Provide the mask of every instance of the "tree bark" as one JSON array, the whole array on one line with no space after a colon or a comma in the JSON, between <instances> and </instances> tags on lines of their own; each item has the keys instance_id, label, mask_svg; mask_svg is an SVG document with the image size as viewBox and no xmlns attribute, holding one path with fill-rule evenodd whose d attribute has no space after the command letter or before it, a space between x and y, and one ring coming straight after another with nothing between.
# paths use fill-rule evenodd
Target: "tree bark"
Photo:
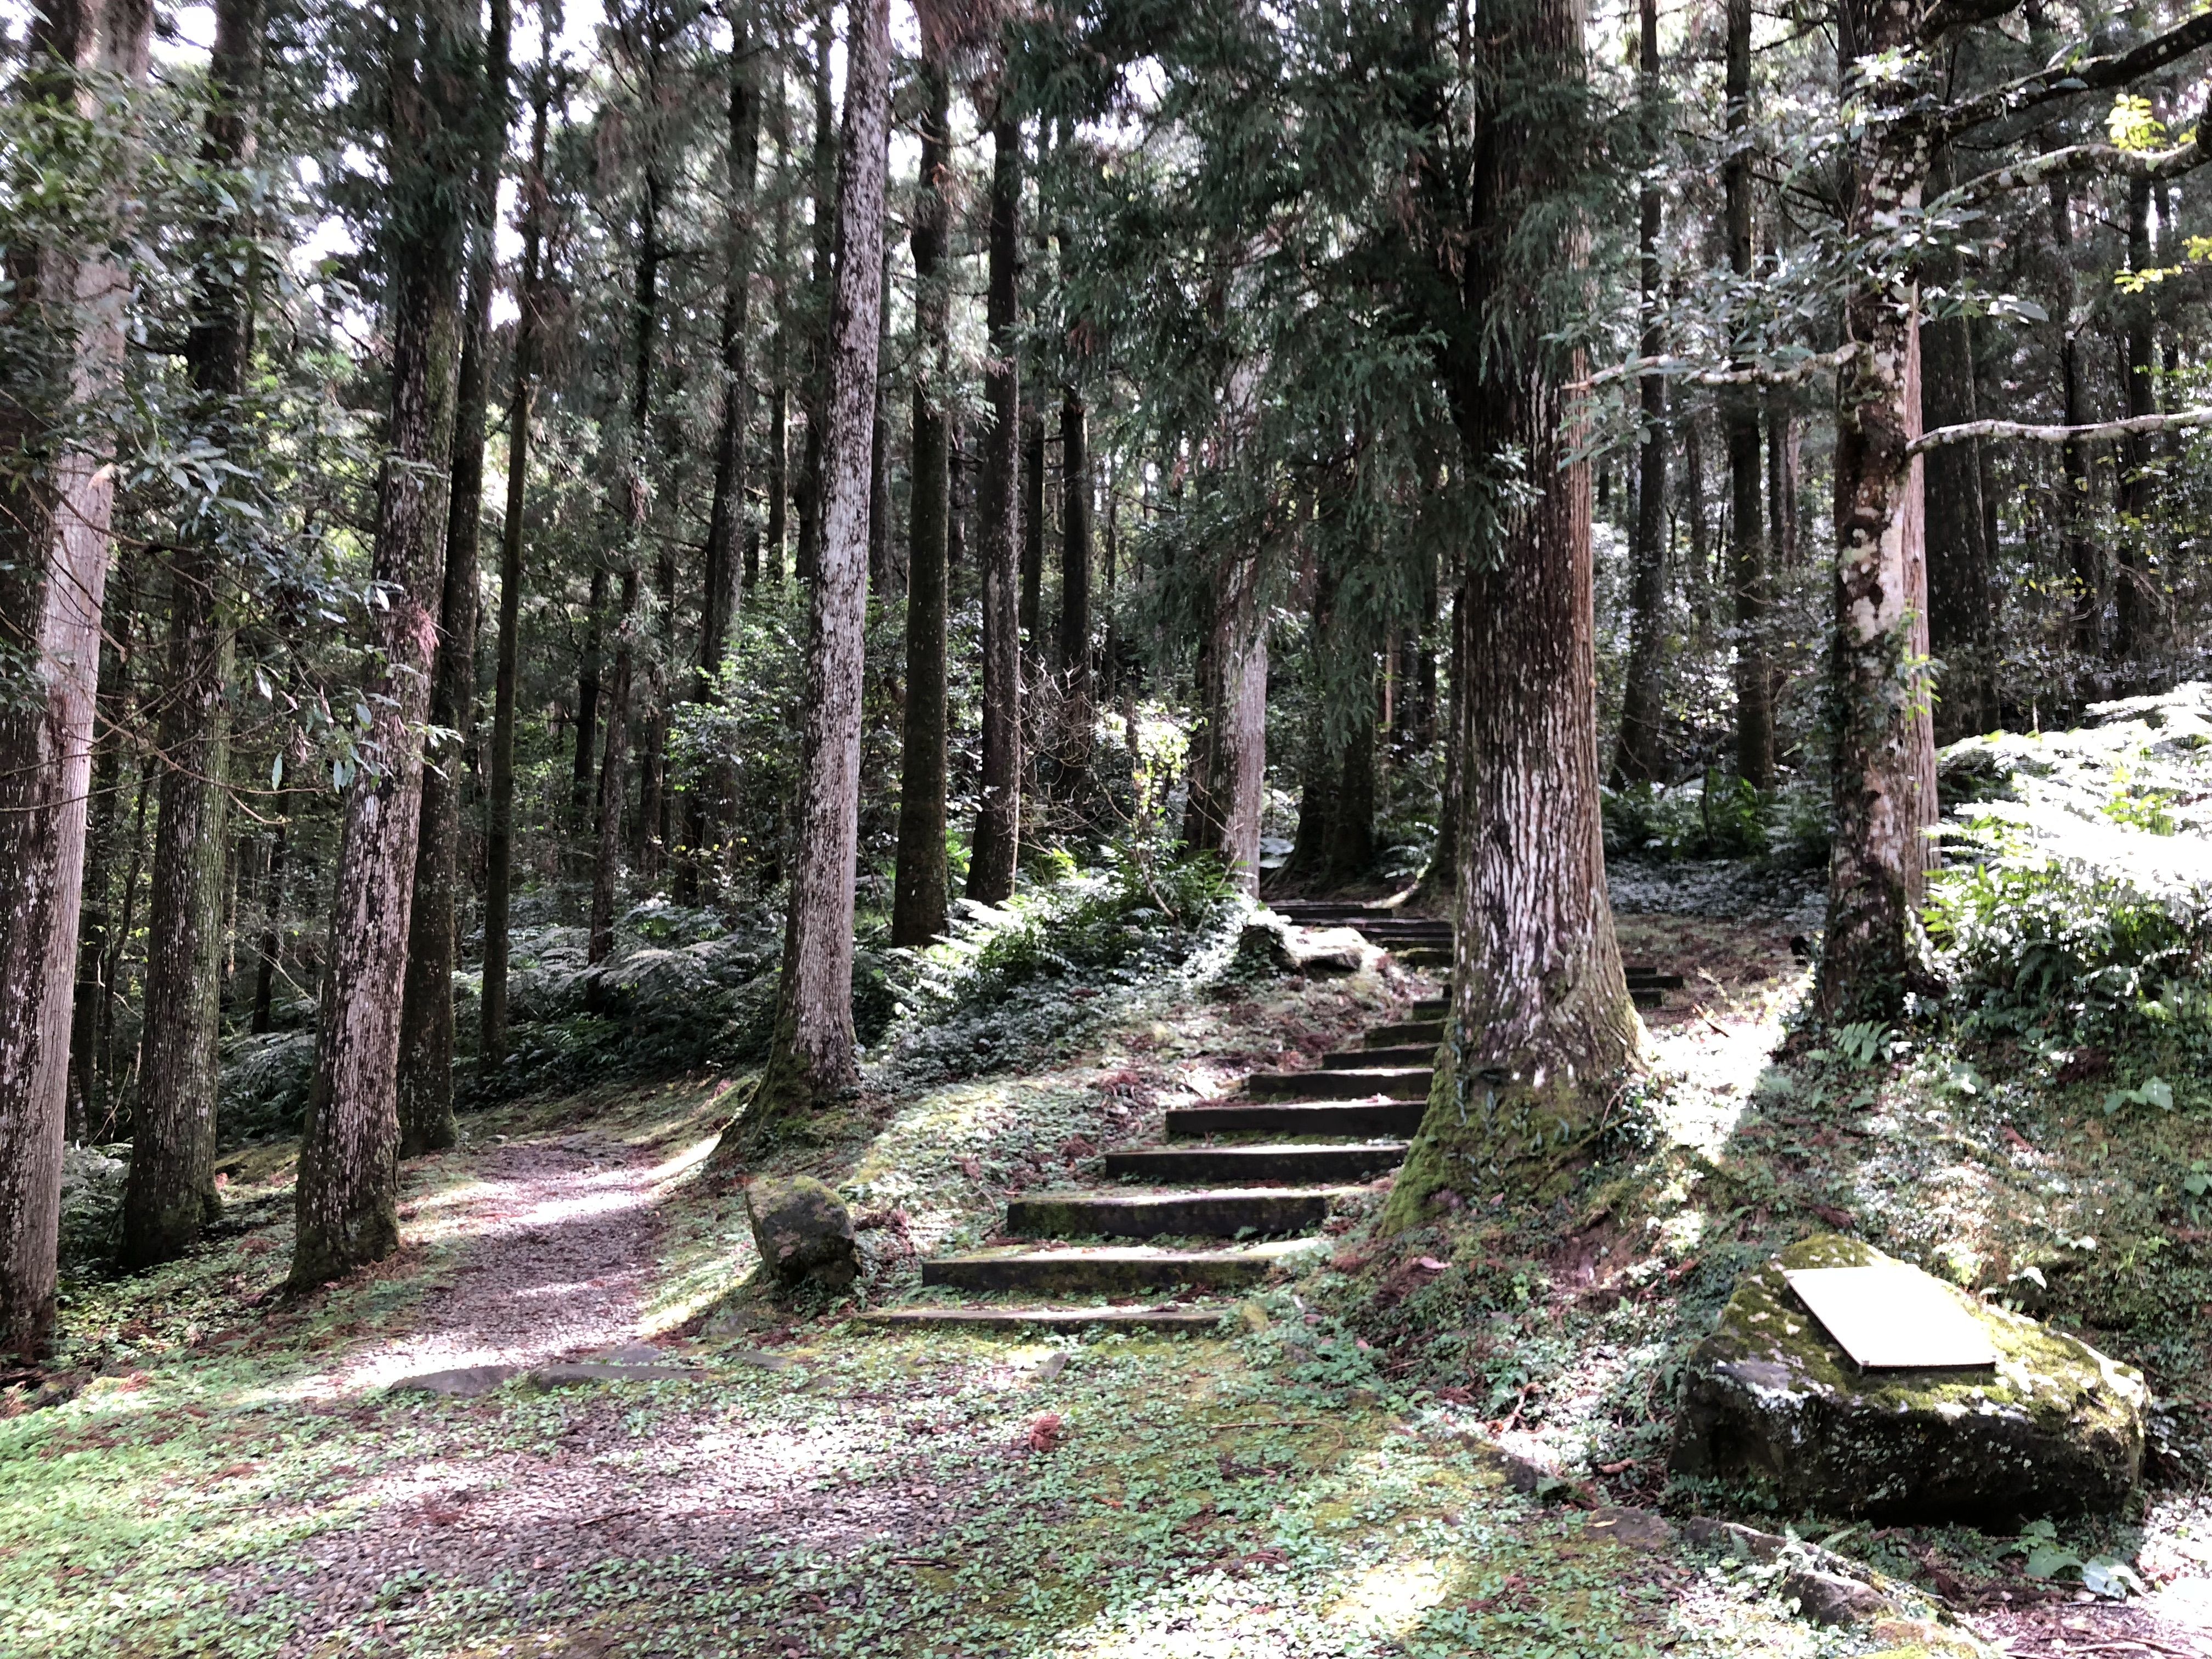
<instances>
[{"instance_id":1,"label":"tree bark","mask_svg":"<svg viewBox=\"0 0 2212 1659\"><path fill-rule=\"evenodd\" d=\"M979 557L982 589L982 713L981 792L966 890L969 898L999 905L1012 896L1018 859L1022 788L1023 652L1019 603L1019 538L1017 500L1020 416L1016 334L1019 257L1018 220L1023 158L1021 129L1011 115L1001 112L993 122L994 165L991 186L987 313L990 352L984 390L992 411L977 501Z\"/></svg>"},{"instance_id":2,"label":"tree bark","mask_svg":"<svg viewBox=\"0 0 2212 1659\"><path fill-rule=\"evenodd\" d=\"M1018 622L1024 641L1024 687L1035 684L1048 659L1042 629L1042 592L1046 490L1045 429L1041 411L1026 416L1022 449Z\"/></svg>"},{"instance_id":3,"label":"tree bark","mask_svg":"<svg viewBox=\"0 0 2212 1659\"><path fill-rule=\"evenodd\" d=\"M580 662L571 782L571 819L579 830L588 828L598 750L597 727L602 690L601 677L605 622L611 574L602 557L592 558L583 647Z\"/></svg>"},{"instance_id":4,"label":"tree bark","mask_svg":"<svg viewBox=\"0 0 2212 1659\"><path fill-rule=\"evenodd\" d=\"M1945 741L1988 729L1994 719L1995 689L1990 677L1991 601L1980 446L1970 441L1929 452L1925 460L1926 550L1930 651L1944 665L1943 690L1934 713L1939 738ZM1978 419L1970 321L1963 313L1923 320L1921 325L1923 429L1967 423ZM1948 248L1941 247L1923 263L1922 279L1945 289L1955 289L1960 278L1960 258ZM1931 163L1929 189L1939 193L1950 186L1951 167L1948 150L1938 149Z\"/></svg>"},{"instance_id":5,"label":"tree bark","mask_svg":"<svg viewBox=\"0 0 2212 1659\"><path fill-rule=\"evenodd\" d=\"M253 1035L264 1035L273 1028L274 982L282 965L283 916L289 817L279 817L270 842L263 883L262 927L257 947L256 981L248 1027Z\"/></svg>"},{"instance_id":6,"label":"tree bark","mask_svg":"<svg viewBox=\"0 0 2212 1659\"><path fill-rule=\"evenodd\" d=\"M133 705L134 641L142 558L126 549L118 556L105 611L88 816L88 847L80 908L77 980L73 996L65 1139L80 1141L89 1133L105 1103L108 1077L100 1038L108 993L107 969L116 935L112 909L112 869L124 825L122 755L129 741L125 729ZM0 634L13 642L12 629Z\"/></svg>"},{"instance_id":7,"label":"tree bark","mask_svg":"<svg viewBox=\"0 0 2212 1659\"><path fill-rule=\"evenodd\" d=\"M945 933L948 906L946 613L949 454L945 378L949 372L949 299L943 272L947 241L946 171L951 161L949 79L943 64L925 58L921 70L924 100L919 184L911 240L916 283L917 363L913 390L908 520L909 556L904 644L906 699L902 713L900 796L891 935L894 946L919 949Z\"/></svg>"},{"instance_id":8,"label":"tree bark","mask_svg":"<svg viewBox=\"0 0 2212 1659\"><path fill-rule=\"evenodd\" d=\"M1747 388L1728 392L1722 402L1730 483L1730 587L1735 636L1737 767L1740 776L1762 791L1772 787L1774 759L1771 681L1767 638L1768 587L1758 398ZM1726 238L1730 267L1739 283L1747 286L1754 276L1751 161L1751 0L1727 0L1726 142L1723 173Z\"/></svg>"},{"instance_id":9,"label":"tree bark","mask_svg":"<svg viewBox=\"0 0 2212 1659\"><path fill-rule=\"evenodd\" d=\"M1091 573L1093 483L1088 451L1087 408L1079 391L1073 384L1063 389L1060 420L1062 444L1061 604L1059 646L1063 685L1061 705L1062 738L1059 763L1060 791L1062 799L1073 802L1083 793L1089 775L1092 732Z\"/></svg>"},{"instance_id":10,"label":"tree bark","mask_svg":"<svg viewBox=\"0 0 2212 1659\"><path fill-rule=\"evenodd\" d=\"M519 625L523 574L524 520L539 357L550 58L542 61L533 95L530 167L521 183L523 258L518 287L512 381L508 401L506 496L501 532L493 720L486 819L484 939L478 1059L480 1071L490 1073L504 1063L507 1051L511 901L514 854L514 750L519 679Z\"/></svg>"},{"instance_id":11,"label":"tree bark","mask_svg":"<svg viewBox=\"0 0 2212 1659\"><path fill-rule=\"evenodd\" d=\"M1200 731L1194 735L1188 763L1190 777L1184 840L1190 851L1218 857L1231 881L1249 893L1256 893L1266 755L1267 614L1259 599L1263 562L1257 551L1238 550L1222 555L1212 587L1211 617L1196 672Z\"/></svg>"},{"instance_id":12,"label":"tree bark","mask_svg":"<svg viewBox=\"0 0 2212 1659\"><path fill-rule=\"evenodd\" d=\"M2103 585L2100 551L2087 531L2093 494L2088 442L2069 438L2062 451L2061 543L2066 575L2071 585L2070 638L2075 650L2086 655L2096 655L2101 648ZM2057 175L2049 184L2049 213L2059 281L2058 304L2053 308L2058 328L2063 422L2069 428L2086 424L2087 418L2073 313L2075 292L2070 180Z\"/></svg>"},{"instance_id":13,"label":"tree bark","mask_svg":"<svg viewBox=\"0 0 2212 1659\"><path fill-rule=\"evenodd\" d=\"M1705 491L1701 424L1694 404L1680 408L1679 416L1684 459L1684 483L1681 507L1688 520L1690 556L1687 574L1692 611L1701 629L1709 629L1712 621L1712 566L1709 525L1705 512Z\"/></svg>"},{"instance_id":14,"label":"tree bark","mask_svg":"<svg viewBox=\"0 0 2212 1659\"><path fill-rule=\"evenodd\" d=\"M1632 626L1621 719L1613 770L1615 783L1657 781L1663 774L1663 677L1665 641L1666 388L1663 375L1644 375L1639 383L1640 435L1636 507L1630 546ZM1659 291L1662 272L1658 246L1662 222L1662 201L1656 180L1648 176L1639 190L1639 292L1642 322L1638 355L1653 358L1664 351ZM1656 142L1659 61L1656 0L1640 0L1639 94L1642 118L1650 142Z\"/></svg>"},{"instance_id":15,"label":"tree bark","mask_svg":"<svg viewBox=\"0 0 2212 1659\"><path fill-rule=\"evenodd\" d=\"M833 307L832 196L836 170L831 52L833 6L823 4L817 18L812 80L814 129L811 162L813 213L809 321L806 332L805 396L806 420L798 499L799 513L797 573L802 582L813 580L817 568L823 531L823 449L829 374L827 332Z\"/></svg>"},{"instance_id":16,"label":"tree bark","mask_svg":"<svg viewBox=\"0 0 2212 1659\"><path fill-rule=\"evenodd\" d=\"M1831 855L1827 918L1816 996L1830 1018L1892 1018L1915 969L1910 930L1923 894L1936 806L1928 635L1923 466L1908 447L1919 429L1918 293L1909 277L1887 289L1861 276L1846 293L1844 319L1847 356L1837 376L1835 638L1831 696L1837 831ZM1929 165L1926 135L1895 106L1911 94L1899 82L1869 81L1860 94L1881 106L1857 148L1849 231L1872 237L1879 225L1919 210ZM1891 0L1845 0L1844 18L1860 57L1910 51L1916 38L1918 7Z\"/></svg>"},{"instance_id":17,"label":"tree bark","mask_svg":"<svg viewBox=\"0 0 2212 1659\"><path fill-rule=\"evenodd\" d=\"M371 608L372 652L362 672L374 714L362 738L362 762L347 789L313 1076L296 1186L293 1286L305 1290L388 1254L398 1243L396 1196L399 1019L420 816L422 758L417 736L428 707L457 401L466 163L475 157L476 76L470 70L477 15L472 0L418 0L398 11L391 74L394 164L386 194L393 288L390 414L379 491L373 576L385 603Z\"/></svg>"},{"instance_id":18,"label":"tree bark","mask_svg":"<svg viewBox=\"0 0 2212 1659\"><path fill-rule=\"evenodd\" d=\"M473 749L484 446L489 401L489 339L498 196L506 149L511 7L508 0L491 0L481 101L476 118L479 137L474 185L468 206L468 264L438 642L429 716L431 725L456 732L439 765L425 763L402 1019L398 1087L401 1158L451 1147L458 1139L452 1087L456 1042L453 994L464 759Z\"/></svg>"},{"instance_id":19,"label":"tree bark","mask_svg":"<svg viewBox=\"0 0 2212 1659\"><path fill-rule=\"evenodd\" d=\"M2121 520L2114 587L2113 659L2123 662L2140 657L2158 640L2161 609L2157 583L2148 559L2149 524L2154 497L2152 441L2148 436L2130 435L2121 440L2116 506ZM2126 416L2132 420L2157 414L2154 328L2156 311L2148 294L2135 294L2124 300L2121 365ZM2138 177L2130 181L2127 222L2129 270L2140 270L2152 267L2148 222L2150 180Z\"/></svg>"},{"instance_id":20,"label":"tree bark","mask_svg":"<svg viewBox=\"0 0 2212 1659\"><path fill-rule=\"evenodd\" d=\"M1500 493L1499 518L1488 557L1468 559L1463 575L1465 751L1461 760L1454 969L1446 1034L1425 1117L1390 1198L1383 1224L1402 1228L1425 1218L1429 1198L1442 1188L1546 1189L1595 1132L1618 1078L1641 1058L1641 1030L1628 996L1605 886L1597 754L1590 483L1579 399L1567 389L1587 372L1581 351L1553 343L1533 321L1546 311L1538 289L1587 262L1587 232L1553 216L1543 220L1557 262L1539 276L1511 252L1528 212L1553 212L1573 198L1590 160L1589 135L1573 120L1540 125L1525 112L1573 98L1586 81L1582 0L1525 0L1492 18L1474 52L1479 158L1455 187L1438 183L1438 209L1461 233L1432 250L1440 269L1456 276L1457 305L1443 316L1438 363L1469 468ZM1499 454L1526 456L1521 492L1497 482ZM1510 85L1516 94L1501 108L1494 88Z\"/></svg>"},{"instance_id":21,"label":"tree bark","mask_svg":"<svg viewBox=\"0 0 2212 1659\"><path fill-rule=\"evenodd\" d=\"M745 449L751 409L749 379L749 314L755 243L755 200L761 120L760 99L753 69L750 0L732 8L732 34L728 164L732 197L721 327L722 392L709 522L703 555L701 629L692 696L700 704L712 704L740 599L737 536L745 499ZM684 850L678 871L679 898L696 903L700 889L699 875L732 805L735 777L728 765L715 762L702 769L686 792Z\"/></svg>"},{"instance_id":22,"label":"tree bark","mask_svg":"<svg viewBox=\"0 0 2212 1659\"><path fill-rule=\"evenodd\" d=\"M0 321L15 336L0 384L0 458L32 459L45 473L0 481L0 641L31 669L0 706L0 863L10 882L0 917L0 1354L36 1355L49 1340L55 1308L60 1179L91 744L113 492L112 426L96 419L87 442L56 439L66 404L94 409L118 395L127 277L99 246L62 244L6 249L8 292L0 298ZM22 96L93 117L96 93L78 78L88 70L142 84L149 63L152 9L142 0L47 0L31 23ZM103 205L128 211L130 178L116 178Z\"/></svg>"},{"instance_id":23,"label":"tree bark","mask_svg":"<svg viewBox=\"0 0 2212 1659\"><path fill-rule=\"evenodd\" d=\"M234 641L221 591L227 577L225 552L211 523L178 548L171 566L168 666L158 740L164 763L151 885L138 1099L122 1215L119 1259L125 1269L140 1269L182 1255L220 1207L214 1182L223 921L220 905L227 837L229 730L226 702ZM234 275L221 252L250 230L231 198L201 225L202 273L185 353L200 430L215 447L236 454L251 441L236 404L246 385L254 310L253 273ZM206 118L201 161L216 178L252 163L260 88L263 0L219 0L210 74L212 106Z\"/></svg>"},{"instance_id":24,"label":"tree bark","mask_svg":"<svg viewBox=\"0 0 2212 1659\"><path fill-rule=\"evenodd\" d=\"M823 449L823 520L820 562L810 597L806 692L802 733L798 836L775 1040L743 1122L748 1138L792 1114L811 1112L858 1078L851 992L858 825L870 459L878 362L888 144L890 58L888 0L849 0L848 74L836 222L835 297L828 337L829 389ZM740 1152L735 1124L722 1138L726 1157Z\"/></svg>"},{"instance_id":25,"label":"tree bark","mask_svg":"<svg viewBox=\"0 0 2212 1659\"><path fill-rule=\"evenodd\" d=\"M631 401L625 463L618 484L626 542L621 573L620 608L599 777L595 861L586 960L596 965L612 951L615 908L621 869L624 813L627 799L630 714L640 626L638 600L651 502L650 460L653 379L659 327L659 222L663 189L657 154L649 154L646 163L632 301ZM646 71L648 88L659 87L664 40L660 13L649 13ZM653 833L646 815L654 803L649 798L641 803L641 833ZM657 92L649 100L658 110Z\"/></svg>"}]
</instances>

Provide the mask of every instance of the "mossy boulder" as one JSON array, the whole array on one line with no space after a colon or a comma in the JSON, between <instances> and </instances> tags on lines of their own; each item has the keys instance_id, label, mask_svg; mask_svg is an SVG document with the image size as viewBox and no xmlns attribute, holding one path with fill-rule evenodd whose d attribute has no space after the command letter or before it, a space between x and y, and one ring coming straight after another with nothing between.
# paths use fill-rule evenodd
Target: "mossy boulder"
<instances>
[{"instance_id":1,"label":"mossy boulder","mask_svg":"<svg viewBox=\"0 0 2212 1659\"><path fill-rule=\"evenodd\" d=\"M799 1176L789 1180L757 1180L745 1188L745 1200L754 1237L764 1269L782 1289L806 1286L833 1292L850 1286L857 1278L860 1266L852 1218L847 1206L831 1188L813 1177Z\"/></svg>"},{"instance_id":2,"label":"mossy boulder","mask_svg":"<svg viewBox=\"0 0 2212 1659\"><path fill-rule=\"evenodd\" d=\"M1352 975L1377 969L1386 954L1352 927L1306 929L1272 912L1261 911L1247 922L1238 939L1239 964L1255 971L1293 974L1311 977Z\"/></svg>"},{"instance_id":3,"label":"mossy boulder","mask_svg":"<svg viewBox=\"0 0 2212 1659\"><path fill-rule=\"evenodd\" d=\"M1696 1349L1686 1374L1671 1465L1680 1474L1744 1481L1785 1509L1911 1521L1955 1520L2002 1526L2031 1516L2110 1511L2124 1504L2141 1475L2148 1392L2140 1373L2033 1319L1959 1296L1985 1328L1999 1358L1994 1370L1862 1372L1787 1286L1783 1270L1896 1264L1861 1241L1823 1234L1795 1244L1737 1285L1715 1332Z\"/></svg>"}]
</instances>

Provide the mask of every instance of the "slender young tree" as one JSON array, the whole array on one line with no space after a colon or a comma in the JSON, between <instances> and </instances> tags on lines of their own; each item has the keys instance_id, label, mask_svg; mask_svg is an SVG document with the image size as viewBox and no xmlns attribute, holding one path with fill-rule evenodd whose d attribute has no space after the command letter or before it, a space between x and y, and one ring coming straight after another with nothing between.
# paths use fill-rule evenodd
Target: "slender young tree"
<instances>
[{"instance_id":1,"label":"slender young tree","mask_svg":"<svg viewBox=\"0 0 2212 1659\"><path fill-rule=\"evenodd\" d=\"M506 152L511 17L510 0L491 0L478 127L480 146L470 200L465 312L440 620L430 713L431 725L458 734L436 764L425 763L406 980L403 1004L398 1098L402 1158L453 1146L458 1139L452 1086L456 1044L453 979L455 966L463 759L472 746L476 680L483 458L489 400L489 338L498 194Z\"/></svg>"},{"instance_id":2,"label":"slender young tree","mask_svg":"<svg viewBox=\"0 0 2212 1659\"><path fill-rule=\"evenodd\" d=\"M948 916L946 610L949 456L945 377L949 374L949 296L944 274L947 240L946 171L951 162L949 76L940 56L927 51L921 66L923 112L918 189L910 240L915 269L916 368L912 392L908 593L904 641L906 698L902 718L900 797L891 934L893 945L916 949L944 933Z\"/></svg>"},{"instance_id":3,"label":"slender young tree","mask_svg":"<svg viewBox=\"0 0 2212 1659\"><path fill-rule=\"evenodd\" d=\"M234 647L222 594L227 562L214 515L180 539L171 564L167 684L164 690L158 744L164 761L150 898L139 1086L118 1253L124 1266L138 1269L181 1255L218 1208L214 1166L221 996L222 902L228 820L228 720L225 702ZM196 399L195 421L213 446L233 453L247 442L251 426L239 418L252 343L254 270L234 269L234 249L251 231L238 204L245 194L222 186L222 176L252 164L261 76L263 0L218 0L201 161L216 188L202 228L195 313L185 353Z\"/></svg>"},{"instance_id":4,"label":"slender young tree","mask_svg":"<svg viewBox=\"0 0 2212 1659\"><path fill-rule=\"evenodd\" d=\"M484 943L479 1035L479 1066L489 1073L504 1063L507 1049L515 781L514 750L520 659L520 610L523 583L524 511L527 497L532 422L538 386L546 204L545 169L552 74L550 37L533 88L530 168L521 182L523 257L516 296L518 307L507 414L506 499L501 528L492 738L489 764L485 853Z\"/></svg>"},{"instance_id":5,"label":"slender young tree","mask_svg":"<svg viewBox=\"0 0 2212 1659\"><path fill-rule=\"evenodd\" d=\"M1774 749L1771 671L1767 640L1768 589L1758 395L1747 388L1732 388L1721 403L1729 473L1729 580L1735 644L1736 740L1738 775L1760 790L1773 785ZM1727 0L1726 147L1723 167L1726 245L1731 271L1747 288L1754 277L1751 118L1752 0Z\"/></svg>"},{"instance_id":6,"label":"slender young tree","mask_svg":"<svg viewBox=\"0 0 2212 1659\"><path fill-rule=\"evenodd\" d=\"M1021 720L1023 668L1019 602L1018 452L1021 418L1016 331L1019 270L1019 210L1023 164L1021 129L1002 96L991 125L994 160L990 189L987 317L990 354L984 386L991 412L976 504L983 619L981 779L966 890L969 898L996 905L1012 896L1018 860L1023 772Z\"/></svg>"},{"instance_id":7,"label":"slender young tree","mask_svg":"<svg viewBox=\"0 0 2212 1659\"><path fill-rule=\"evenodd\" d=\"M701 626L692 694L695 702L712 702L741 595L738 530L743 520L746 485L744 455L752 403L750 385L750 303L756 236L754 201L758 167L761 109L750 0L738 0L727 8L732 33L729 121L728 165L731 194L720 342L722 388L709 520L703 556ZM697 900L701 866L729 807L734 781L725 768L715 768L685 792L684 854L677 872L680 894L688 902Z\"/></svg>"},{"instance_id":8,"label":"slender young tree","mask_svg":"<svg viewBox=\"0 0 2212 1659\"><path fill-rule=\"evenodd\" d=\"M833 305L833 191L836 179L835 110L831 55L834 6L830 0L821 0L815 23L811 70L813 137L810 160L812 236L805 351L804 397L806 427L801 452L796 569L802 580L812 580L818 559L822 530L823 444L827 418L824 403L828 390L827 330Z\"/></svg>"},{"instance_id":9,"label":"slender young tree","mask_svg":"<svg viewBox=\"0 0 2212 1659\"><path fill-rule=\"evenodd\" d=\"M2114 630L2111 651L2115 660L2127 661L2141 656L2158 639L2160 605L2148 557L2155 488L2153 440L2147 434L2130 433L2120 441L2115 504L2121 519L2114 577ZM2124 301L2119 340L2119 366L2126 417L2136 420L2157 414L2154 346L2155 302L2150 292L2128 295ZM2149 225L2151 179L2139 175L2128 180L2126 224L2128 270L2139 272L2154 267Z\"/></svg>"},{"instance_id":10,"label":"slender young tree","mask_svg":"<svg viewBox=\"0 0 2212 1659\"><path fill-rule=\"evenodd\" d=\"M851 0L848 12L847 83L836 214L835 295L830 330L821 554L811 594L797 836L775 1037L763 1075L742 1119L722 1136L726 1157L740 1152L739 1135L756 1136L789 1115L812 1111L850 1085L858 1075L851 988L857 852L870 466L879 331L889 119L890 52L888 0Z\"/></svg>"},{"instance_id":11,"label":"slender young tree","mask_svg":"<svg viewBox=\"0 0 2212 1659\"><path fill-rule=\"evenodd\" d=\"M1945 665L1942 697L1934 714L1940 740L1986 730L1994 720L1995 689L1989 678L1992 599L1982 477L1982 446L1970 441L1931 451L1924 459L1930 649ZM1962 424L1978 419L1972 325L1963 310L1923 319L1919 328L1923 364L1922 410L1923 424L1933 427ZM1955 250L1941 245L1920 264L1919 279L1941 289L1954 289L1960 280L1961 262ZM1930 170L1930 189L1941 192L1953 184L1951 159L1947 147L1938 149Z\"/></svg>"},{"instance_id":12,"label":"slender young tree","mask_svg":"<svg viewBox=\"0 0 2212 1659\"><path fill-rule=\"evenodd\" d=\"M474 0L409 0L387 6L389 106L393 126L384 234L392 273L390 407L378 496L372 575L380 602L370 608L371 651L362 671L372 717L345 799L313 1079L295 1191L296 1232L290 1282L303 1290L387 1255L396 1245L399 1022L421 807L421 728L428 711L458 389L466 207L479 153L481 66Z\"/></svg>"},{"instance_id":13,"label":"slender young tree","mask_svg":"<svg viewBox=\"0 0 2212 1659\"><path fill-rule=\"evenodd\" d=\"M1091 588L1093 481L1088 448L1087 407L1080 390L1072 382L1063 389L1060 414L1062 448L1061 605L1059 631L1062 730L1058 775L1061 799L1073 801L1079 797L1089 773L1092 719Z\"/></svg>"}]
</instances>

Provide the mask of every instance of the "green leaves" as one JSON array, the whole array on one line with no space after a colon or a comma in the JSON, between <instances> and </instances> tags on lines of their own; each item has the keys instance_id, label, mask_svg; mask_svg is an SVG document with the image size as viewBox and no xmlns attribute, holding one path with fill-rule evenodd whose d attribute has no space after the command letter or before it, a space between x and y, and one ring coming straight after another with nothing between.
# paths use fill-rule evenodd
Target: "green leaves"
<instances>
[{"instance_id":1,"label":"green leaves","mask_svg":"<svg viewBox=\"0 0 2212 1659\"><path fill-rule=\"evenodd\" d=\"M2102 1103L2103 1111L2107 1117L2115 1115L2124 1107L2131 1105L2150 1105L2164 1111L2172 1111L2175 1099L2171 1085L2160 1077L2153 1076L2141 1085L2130 1089L2118 1089L2106 1092Z\"/></svg>"}]
</instances>

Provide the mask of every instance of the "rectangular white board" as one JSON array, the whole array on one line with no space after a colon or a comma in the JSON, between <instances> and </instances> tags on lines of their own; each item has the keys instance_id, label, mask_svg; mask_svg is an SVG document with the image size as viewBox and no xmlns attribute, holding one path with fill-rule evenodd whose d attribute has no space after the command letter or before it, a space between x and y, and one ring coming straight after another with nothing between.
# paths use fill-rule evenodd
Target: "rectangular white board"
<instances>
[{"instance_id":1,"label":"rectangular white board","mask_svg":"<svg viewBox=\"0 0 2212 1659\"><path fill-rule=\"evenodd\" d=\"M1900 1265L1784 1270L1784 1276L1797 1297L1862 1369L1960 1369L1992 1367L1998 1358L1983 1323L1960 1303L1959 1292L1916 1268Z\"/></svg>"}]
</instances>

